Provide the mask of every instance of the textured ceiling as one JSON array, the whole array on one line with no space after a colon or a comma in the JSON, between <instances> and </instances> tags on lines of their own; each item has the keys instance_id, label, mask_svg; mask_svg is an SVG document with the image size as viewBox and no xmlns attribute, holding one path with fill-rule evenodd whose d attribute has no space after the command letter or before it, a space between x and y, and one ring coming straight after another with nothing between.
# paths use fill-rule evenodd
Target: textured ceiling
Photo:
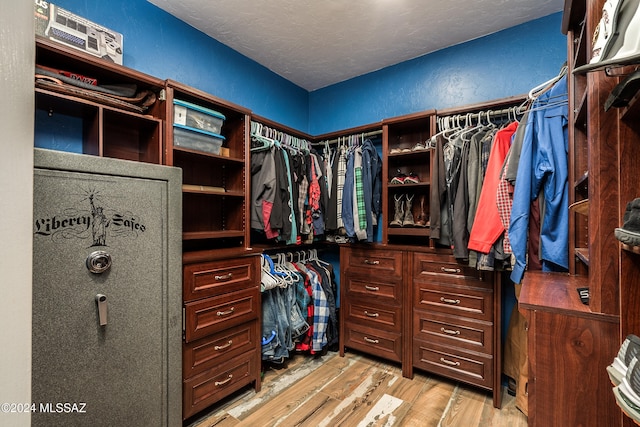
<instances>
[{"instance_id":1,"label":"textured ceiling","mask_svg":"<svg viewBox=\"0 0 640 427\"><path fill-rule=\"evenodd\" d=\"M259 63L288 80L310 91L417 57L446 47L464 42L562 10L564 0L323 0L149 0L150 2L215 39Z\"/></svg>"}]
</instances>

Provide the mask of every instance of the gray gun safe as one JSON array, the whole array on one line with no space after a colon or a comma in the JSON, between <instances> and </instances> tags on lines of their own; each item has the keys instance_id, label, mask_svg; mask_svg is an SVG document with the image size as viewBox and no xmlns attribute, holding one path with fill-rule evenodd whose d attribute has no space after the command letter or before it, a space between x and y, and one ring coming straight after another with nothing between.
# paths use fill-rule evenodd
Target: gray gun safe
<instances>
[{"instance_id":1,"label":"gray gun safe","mask_svg":"<svg viewBox=\"0 0 640 427\"><path fill-rule=\"evenodd\" d=\"M93 156L35 149L33 233L32 398L32 426L181 426L181 337L182 331L181 286L181 169Z\"/></svg>"}]
</instances>

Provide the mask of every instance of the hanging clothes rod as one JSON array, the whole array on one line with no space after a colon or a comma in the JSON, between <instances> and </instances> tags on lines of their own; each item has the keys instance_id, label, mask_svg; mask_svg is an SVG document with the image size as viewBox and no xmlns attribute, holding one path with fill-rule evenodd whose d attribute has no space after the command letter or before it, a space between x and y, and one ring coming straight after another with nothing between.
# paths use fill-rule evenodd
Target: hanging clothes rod
<instances>
[{"instance_id":1,"label":"hanging clothes rod","mask_svg":"<svg viewBox=\"0 0 640 427\"><path fill-rule=\"evenodd\" d=\"M488 116L490 117L507 115L516 113L517 114L522 114L517 111L518 106L514 106L499 110L491 110L483 111L472 113L464 113L441 117L441 118L446 120L454 118L475 120L483 118Z\"/></svg>"},{"instance_id":2,"label":"hanging clothes rod","mask_svg":"<svg viewBox=\"0 0 640 427\"><path fill-rule=\"evenodd\" d=\"M277 141L283 144L299 149L308 149L310 142L305 139L293 136L289 134L267 126L255 121L251 121L251 136L260 138L262 137Z\"/></svg>"},{"instance_id":3,"label":"hanging clothes rod","mask_svg":"<svg viewBox=\"0 0 640 427\"><path fill-rule=\"evenodd\" d=\"M473 123L473 121L479 122L483 120L483 119L488 121L503 116L507 118L516 118L525 112L520 110L520 106L515 105L507 108L496 110L490 110L457 114L438 117L438 128L442 130L443 129L463 125L469 125Z\"/></svg>"},{"instance_id":4,"label":"hanging clothes rod","mask_svg":"<svg viewBox=\"0 0 640 427\"><path fill-rule=\"evenodd\" d=\"M318 142L312 143L312 145L336 144L342 141L345 141L349 139L349 137L357 137L366 138L382 134L382 129L373 131L348 135L327 140L323 140Z\"/></svg>"}]
</instances>

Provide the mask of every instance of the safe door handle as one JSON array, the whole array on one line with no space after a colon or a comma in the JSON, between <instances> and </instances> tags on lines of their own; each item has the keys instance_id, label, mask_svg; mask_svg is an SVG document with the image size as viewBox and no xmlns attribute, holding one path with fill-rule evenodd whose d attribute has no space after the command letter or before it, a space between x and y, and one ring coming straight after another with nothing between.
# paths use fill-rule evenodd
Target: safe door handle
<instances>
[{"instance_id":1,"label":"safe door handle","mask_svg":"<svg viewBox=\"0 0 640 427\"><path fill-rule=\"evenodd\" d=\"M103 326L107 325L107 297L102 294L97 294L95 298L97 306L99 321L100 326Z\"/></svg>"}]
</instances>

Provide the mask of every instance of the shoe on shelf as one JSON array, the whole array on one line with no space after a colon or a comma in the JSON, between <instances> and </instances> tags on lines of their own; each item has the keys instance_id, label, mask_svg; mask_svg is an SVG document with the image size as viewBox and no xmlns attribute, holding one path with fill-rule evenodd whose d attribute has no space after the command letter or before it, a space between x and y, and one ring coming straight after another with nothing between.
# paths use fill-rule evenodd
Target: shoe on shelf
<instances>
[{"instance_id":1,"label":"shoe on shelf","mask_svg":"<svg viewBox=\"0 0 640 427\"><path fill-rule=\"evenodd\" d=\"M390 154L395 154L400 153L403 151L399 148L395 147L396 148L391 148L390 150Z\"/></svg>"},{"instance_id":2,"label":"shoe on shelf","mask_svg":"<svg viewBox=\"0 0 640 427\"><path fill-rule=\"evenodd\" d=\"M389 227L402 227L404 218L405 215L403 198L404 200L404 193L399 195L394 195L395 206L394 219L390 222Z\"/></svg>"},{"instance_id":3,"label":"shoe on shelf","mask_svg":"<svg viewBox=\"0 0 640 427\"><path fill-rule=\"evenodd\" d=\"M404 217L402 222L402 226L405 227L411 227L415 226L415 223L412 211L412 203L415 195L413 193L411 196L407 195L406 198L406 204Z\"/></svg>"},{"instance_id":4,"label":"shoe on shelf","mask_svg":"<svg viewBox=\"0 0 640 427\"><path fill-rule=\"evenodd\" d=\"M391 179L390 184L404 184L405 182L406 176L404 175L396 175Z\"/></svg>"},{"instance_id":5,"label":"shoe on shelf","mask_svg":"<svg viewBox=\"0 0 640 427\"><path fill-rule=\"evenodd\" d=\"M404 184L405 180L407 176L398 169L396 175L390 180L390 184Z\"/></svg>"},{"instance_id":6,"label":"shoe on shelf","mask_svg":"<svg viewBox=\"0 0 640 427\"><path fill-rule=\"evenodd\" d=\"M640 246L640 198L636 198L627 204L623 219L623 227L614 229L614 234L617 239L623 243L632 246Z\"/></svg>"},{"instance_id":7,"label":"shoe on shelf","mask_svg":"<svg viewBox=\"0 0 640 427\"><path fill-rule=\"evenodd\" d=\"M420 183L419 177L415 174L411 172L404 178L404 184L416 184Z\"/></svg>"},{"instance_id":8,"label":"shoe on shelf","mask_svg":"<svg viewBox=\"0 0 640 427\"><path fill-rule=\"evenodd\" d=\"M624 341L612 363L606 369L612 384L616 386L622 382L622 378L626 375L629 365L632 359L640 355L640 338L633 334L629 334Z\"/></svg>"},{"instance_id":9,"label":"shoe on shelf","mask_svg":"<svg viewBox=\"0 0 640 427\"><path fill-rule=\"evenodd\" d=\"M421 194L420 199L420 211L416 218L415 223L416 226L421 227L427 227L429 223L429 220L427 219L427 215L425 212L425 196Z\"/></svg>"},{"instance_id":10,"label":"shoe on shelf","mask_svg":"<svg viewBox=\"0 0 640 427\"><path fill-rule=\"evenodd\" d=\"M411 149L411 151L420 151L425 150L427 149L426 142L418 141Z\"/></svg>"},{"instance_id":11,"label":"shoe on shelf","mask_svg":"<svg viewBox=\"0 0 640 427\"><path fill-rule=\"evenodd\" d=\"M638 363L638 358L634 357L631 361L627 371L620 384L612 389L617 403L624 413L637 423L640 423L640 363Z\"/></svg>"}]
</instances>

